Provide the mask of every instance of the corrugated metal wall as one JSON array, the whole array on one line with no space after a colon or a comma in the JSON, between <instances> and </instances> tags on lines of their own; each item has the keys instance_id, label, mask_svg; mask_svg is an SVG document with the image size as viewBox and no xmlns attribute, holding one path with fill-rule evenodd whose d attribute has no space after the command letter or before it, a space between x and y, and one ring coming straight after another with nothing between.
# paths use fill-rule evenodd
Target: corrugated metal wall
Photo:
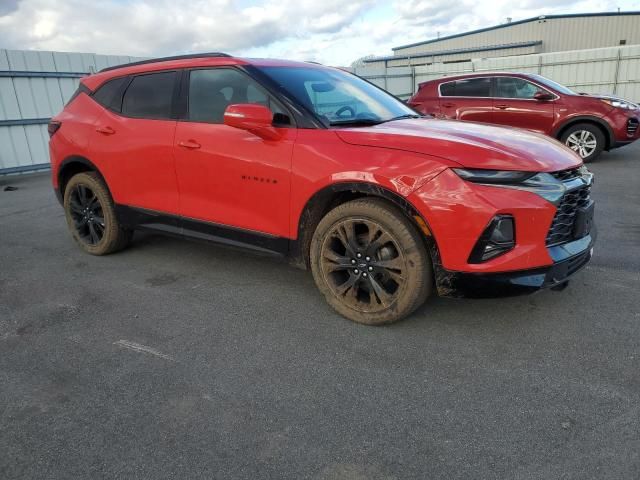
<instances>
[{"instance_id":1,"label":"corrugated metal wall","mask_svg":"<svg viewBox=\"0 0 640 480\"><path fill-rule=\"evenodd\" d=\"M0 50L0 174L32 170L49 167L47 121L62 109L64 104L75 91L80 77L106 67L137 60L128 56L111 56L86 53L70 53L39 51Z\"/></svg>"},{"instance_id":2,"label":"corrugated metal wall","mask_svg":"<svg viewBox=\"0 0 640 480\"><path fill-rule=\"evenodd\" d=\"M582 49L599 48L619 45L620 40L626 40L627 45L640 44L640 15L588 16L565 18L547 18L524 23L516 23L481 32L414 46L394 48L394 54L401 55L410 55L432 51L440 51L449 49L466 48L539 40L543 40L542 53Z\"/></svg>"},{"instance_id":3,"label":"corrugated metal wall","mask_svg":"<svg viewBox=\"0 0 640 480\"><path fill-rule=\"evenodd\" d=\"M429 80L463 73L489 71L512 71L536 73L540 74L580 92L614 94L640 103L640 45L633 46L585 50L474 60L470 62L449 64L439 63L423 66L387 68L381 67L358 67L355 73L375 83L398 97L406 99L415 92L419 83Z\"/></svg>"}]
</instances>

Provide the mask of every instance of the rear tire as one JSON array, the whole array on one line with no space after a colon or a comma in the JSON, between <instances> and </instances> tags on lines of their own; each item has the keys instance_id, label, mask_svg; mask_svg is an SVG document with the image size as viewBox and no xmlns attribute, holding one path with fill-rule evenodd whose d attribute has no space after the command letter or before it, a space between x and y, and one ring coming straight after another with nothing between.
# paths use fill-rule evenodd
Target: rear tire
<instances>
[{"instance_id":1,"label":"rear tire","mask_svg":"<svg viewBox=\"0 0 640 480\"><path fill-rule=\"evenodd\" d=\"M605 148L606 139L604 134L598 126L590 123L580 123L571 126L564 131L560 139L564 144L576 152L582 158L583 162L587 163L598 157Z\"/></svg>"},{"instance_id":2,"label":"rear tire","mask_svg":"<svg viewBox=\"0 0 640 480\"><path fill-rule=\"evenodd\" d=\"M434 288L431 262L419 232L399 209L383 200L374 198L361 198L340 205L328 213L319 223L312 239L310 251L310 262L315 283L327 301L338 313L355 322L370 325L380 325L398 321L410 314L423 304Z\"/></svg>"},{"instance_id":3,"label":"rear tire","mask_svg":"<svg viewBox=\"0 0 640 480\"><path fill-rule=\"evenodd\" d=\"M115 213L114 204L106 185L95 172L84 172L73 176L67 184L64 193L64 210L69 229L75 241L84 251L93 255L106 255L123 249L131 242L133 231L125 228L120 224Z\"/></svg>"}]
</instances>

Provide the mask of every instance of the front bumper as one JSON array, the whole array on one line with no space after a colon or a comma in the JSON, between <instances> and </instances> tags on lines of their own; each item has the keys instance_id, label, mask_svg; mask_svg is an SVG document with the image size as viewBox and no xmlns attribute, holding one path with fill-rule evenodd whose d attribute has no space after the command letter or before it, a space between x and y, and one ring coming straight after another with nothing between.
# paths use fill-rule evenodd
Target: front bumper
<instances>
[{"instance_id":1,"label":"front bumper","mask_svg":"<svg viewBox=\"0 0 640 480\"><path fill-rule=\"evenodd\" d=\"M483 298L492 298L533 293L542 289L550 288L563 284L574 274L582 268L590 261L597 232L594 226L590 234L580 239L561 245L550 247L548 252L555 262L549 266L531 269L496 273L475 273L452 271L436 266L435 271L437 289L440 296L448 297Z\"/></svg>"}]
</instances>

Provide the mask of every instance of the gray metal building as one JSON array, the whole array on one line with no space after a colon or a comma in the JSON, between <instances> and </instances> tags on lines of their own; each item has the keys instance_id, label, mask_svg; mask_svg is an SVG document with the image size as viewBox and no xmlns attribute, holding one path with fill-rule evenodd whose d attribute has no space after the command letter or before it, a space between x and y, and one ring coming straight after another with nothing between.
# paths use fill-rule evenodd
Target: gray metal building
<instances>
[{"instance_id":1,"label":"gray metal building","mask_svg":"<svg viewBox=\"0 0 640 480\"><path fill-rule=\"evenodd\" d=\"M501 24L496 26L392 48L394 55L363 60L367 64L373 66L395 67L444 63L466 62L479 58L489 58L565 51L640 44L640 11L584 14L549 15Z\"/></svg>"}]
</instances>

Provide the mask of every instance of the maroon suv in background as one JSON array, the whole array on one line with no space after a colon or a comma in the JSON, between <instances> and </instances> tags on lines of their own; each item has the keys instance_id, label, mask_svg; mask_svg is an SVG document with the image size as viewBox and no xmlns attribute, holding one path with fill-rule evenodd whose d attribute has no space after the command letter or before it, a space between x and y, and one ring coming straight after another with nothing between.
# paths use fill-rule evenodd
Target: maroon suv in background
<instances>
[{"instance_id":1,"label":"maroon suv in background","mask_svg":"<svg viewBox=\"0 0 640 480\"><path fill-rule=\"evenodd\" d=\"M522 128L552 136L576 151L585 162L591 161L603 151L626 145L640 138L639 120L640 110L637 104L612 96L579 94L562 85L539 75L518 73L478 73L443 78L421 83L417 92L407 103L423 113L445 118L488 123Z\"/></svg>"}]
</instances>

